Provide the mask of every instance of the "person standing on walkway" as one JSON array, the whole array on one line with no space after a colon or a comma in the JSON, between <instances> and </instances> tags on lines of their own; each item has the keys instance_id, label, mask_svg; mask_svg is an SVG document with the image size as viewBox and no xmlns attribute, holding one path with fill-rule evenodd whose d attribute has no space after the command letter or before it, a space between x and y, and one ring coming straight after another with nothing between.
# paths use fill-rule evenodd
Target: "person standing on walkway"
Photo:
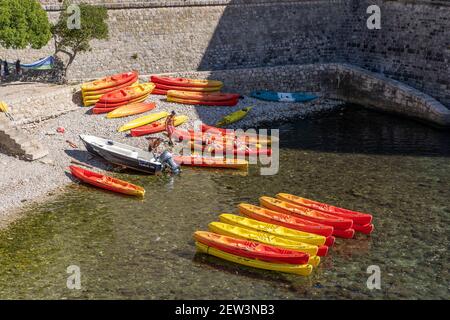
<instances>
[{"instance_id":1,"label":"person standing on walkway","mask_svg":"<svg viewBox=\"0 0 450 320\"><path fill-rule=\"evenodd\" d=\"M18 59L15 64L16 74L17 75L21 75L22 71L21 66L21 61Z\"/></svg>"},{"instance_id":2,"label":"person standing on walkway","mask_svg":"<svg viewBox=\"0 0 450 320\"><path fill-rule=\"evenodd\" d=\"M166 131L168 135L169 141L169 145L172 146L174 145L172 138L175 128L175 118L176 114L175 111L172 111L170 115L167 118L165 124Z\"/></svg>"},{"instance_id":3,"label":"person standing on walkway","mask_svg":"<svg viewBox=\"0 0 450 320\"><path fill-rule=\"evenodd\" d=\"M3 61L4 76L5 78L9 75L9 71L8 64L6 60Z\"/></svg>"},{"instance_id":4,"label":"person standing on walkway","mask_svg":"<svg viewBox=\"0 0 450 320\"><path fill-rule=\"evenodd\" d=\"M2 67L3 63L2 59L0 59L0 81L4 80L3 79L3 69Z\"/></svg>"}]
</instances>

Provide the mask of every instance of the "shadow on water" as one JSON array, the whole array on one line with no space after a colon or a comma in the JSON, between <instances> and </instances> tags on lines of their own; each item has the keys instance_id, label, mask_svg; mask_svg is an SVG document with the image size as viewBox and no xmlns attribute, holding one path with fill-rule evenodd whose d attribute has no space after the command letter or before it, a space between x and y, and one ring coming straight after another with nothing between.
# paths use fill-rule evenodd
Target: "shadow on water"
<instances>
[{"instance_id":1,"label":"shadow on water","mask_svg":"<svg viewBox=\"0 0 450 320\"><path fill-rule=\"evenodd\" d=\"M282 147L324 152L384 155L427 156L450 157L450 131L437 129L413 120L362 108L354 105L347 105L339 110L295 122L275 124L271 126L282 128L283 132L281 143ZM296 131L294 135L289 133Z\"/></svg>"}]
</instances>

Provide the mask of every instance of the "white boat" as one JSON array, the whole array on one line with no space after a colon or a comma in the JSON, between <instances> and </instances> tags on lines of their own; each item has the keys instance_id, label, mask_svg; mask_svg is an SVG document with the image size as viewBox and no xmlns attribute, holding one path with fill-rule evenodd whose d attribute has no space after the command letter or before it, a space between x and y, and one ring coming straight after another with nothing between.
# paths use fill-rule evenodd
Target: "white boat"
<instances>
[{"instance_id":1,"label":"white boat","mask_svg":"<svg viewBox=\"0 0 450 320\"><path fill-rule=\"evenodd\" d=\"M148 152L141 149L107 139L97 137L88 135L80 135L80 137L89 152L103 158L109 162L142 172L154 174L161 172L163 168L163 164L155 157L153 153Z\"/></svg>"}]
</instances>

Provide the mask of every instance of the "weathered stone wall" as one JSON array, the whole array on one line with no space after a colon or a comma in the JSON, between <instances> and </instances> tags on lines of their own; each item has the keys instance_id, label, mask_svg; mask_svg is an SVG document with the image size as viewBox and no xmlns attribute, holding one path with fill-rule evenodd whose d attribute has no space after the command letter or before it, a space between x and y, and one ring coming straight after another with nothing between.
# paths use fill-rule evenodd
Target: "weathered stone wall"
<instances>
[{"instance_id":1,"label":"weathered stone wall","mask_svg":"<svg viewBox=\"0 0 450 320\"><path fill-rule=\"evenodd\" d=\"M434 97L450 108L450 1L436 1L434 5L430 5L430 1L392 1L370 0L350 1L345 21L340 31L348 35L341 47L341 57L344 61L384 75L407 84ZM381 10L381 30L369 30L366 26L365 19L367 7L373 4L379 5Z\"/></svg>"},{"instance_id":2,"label":"weathered stone wall","mask_svg":"<svg viewBox=\"0 0 450 320\"><path fill-rule=\"evenodd\" d=\"M148 0L87 0L81 2L103 4L109 8L110 40L93 42L93 51L78 57L69 74L70 79L86 79L131 69L137 69L143 74L191 70L214 70L328 62L350 63L404 82L436 98L448 107L450 106L450 74L449 70L450 52L450 4L445 1L411 0L388 1L382 0L284 0L280 1L270 0ZM19 57L26 63L52 53L52 46L39 50L11 51L0 49L0 56L13 60ZM375 3L381 6L382 14L382 30L370 30L366 29L367 6ZM60 5L58 0L41 0L53 21L57 18Z\"/></svg>"},{"instance_id":3,"label":"weathered stone wall","mask_svg":"<svg viewBox=\"0 0 450 320\"><path fill-rule=\"evenodd\" d=\"M209 71L205 72L178 72L170 75L176 76L218 79L225 83L224 91L237 92L247 94L254 90L265 88L269 90L277 90L281 87L287 91L299 91L314 92L328 99L335 99L405 116L444 127L450 127L450 110L435 99L428 95L403 83L352 65L335 63L317 63L319 64L290 65L261 68Z\"/></svg>"}]
</instances>

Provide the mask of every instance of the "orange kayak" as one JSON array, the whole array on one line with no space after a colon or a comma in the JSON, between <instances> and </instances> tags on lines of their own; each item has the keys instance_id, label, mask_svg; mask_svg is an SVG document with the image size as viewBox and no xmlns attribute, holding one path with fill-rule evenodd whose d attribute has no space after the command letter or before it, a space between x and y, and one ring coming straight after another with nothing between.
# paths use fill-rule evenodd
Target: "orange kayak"
<instances>
[{"instance_id":1,"label":"orange kayak","mask_svg":"<svg viewBox=\"0 0 450 320\"><path fill-rule=\"evenodd\" d=\"M169 90L167 93L168 96L175 98L187 100L204 101L212 101L210 102L219 101L227 101L239 99L240 95L238 94L221 93L215 92L212 93L198 92L182 91L174 90Z\"/></svg>"},{"instance_id":2,"label":"orange kayak","mask_svg":"<svg viewBox=\"0 0 450 320\"><path fill-rule=\"evenodd\" d=\"M300 264L307 264L310 257L308 253L277 247L270 245L244 239L240 239L205 231L196 231L194 235L195 240L210 247L235 255L248 258L277 263Z\"/></svg>"},{"instance_id":3,"label":"orange kayak","mask_svg":"<svg viewBox=\"0 0 450 320\"><path fill-rule=\"evenodd\" d=\"M345 238L353 238L355 231L352 227L354 225L352 220L330 215L319 211L306 208L294 204L269 197L263 196L260 200L261 205L271 210L277 211L282 213L291 215L313 222L334 227L333 235Z\"/></svg>"},{"instance_id":4,"label":"orange kayak","mask_svg":"<svg viewBox=\"0 0 450 320\"><path fill-rule=\"evenodd\" d=\"M155 109L156 105L155 103L139 102L141 103L133 103L123 106L119 107L113 111L108 113L107 118L120 118L143 113Z\"/></svg>"},{"instance_id":5,"label":"orange kayak","mask_svg":"<svg viewBox=\"0 0 450 320\"><path fill-rule=\"evenodd\" d=\"M215 87L187 87L177 86L173 86L157 83L155 83L156 89L164 90L166 92L169 90L185 91L202 92L214 92L219 91L221 90L221 86Z\"/></svg>"},{"instance_id":6,"label":"orange kayak","mask_svg":"<svg viewBox=\"0 0 450 320\"><path fill-rule=\"evenodd\" d=\"M323 203L308 199L289 194L284 193L280 193L275 196L281 200L293 203L297 205L306 207L311 209L320 211L328 214L333 215L344 218L353 220L354 226L357 225L361 229L365 229L370 230L370 227L362 228L361 227L371 224L372 220L372 215L342 208Z\"/></svg>"},{"instance_id":7,"label":"orange kayak","mask_svg":"<svg viewBox=\"0 0 450 320\"><path fill-rule=\"evenodd\" d=\"M155 87L154 83L145 83L128 87L111 92L102 96L99 100L100 103L105 103L110 104L119 103L136 99L150 94Z\"/></svg>"},{"instance_id":8,"label":"orange kayak","mask_svg":"<svg viewBox=\"0 0 450 320\"><path fill-rule=\"evenodd\" d=\"M138 75L137 70L132 72L122 73L100 79L90 82L86 83L81 86L82 91L95 91L108 88L115 87L120 85L137 79Z\"/></svg>"},{"instance_id":9,"label":"orange kayak","mask_svg":"<svg viewBox=\"0 0 450 320\"><path fill-rule=\"evenodd\" d=\"M332 237L334 229L333 227L316 223L290 215L248 204L243 203L239 205L240 213L246 217L264 222L278 225L297 230L310 233L321 235L327 238L325 244L325 245L330 246L334 243L334 237Z\"/></svg>"},{"instance_id":10,"label":"orange kayak","mask_svg":"<svg viewBox=\"0 0 450 320\"><path fill-rule=\"evenodd\" d=\"M151 76L151 82L162 84L170 86L193 87L222 87L223 85L222 81L210 80L191 79L185 78L178 78L163 76L159 76L153 75L155 76Z\"/></svg>"},{"instance_id":11,"label":"orange kayak","mask_svg":"<svg viewBox=\"0 0 450 320\"><path fill-rule=\"evenodd\" d=\"M238 104L238 99L233 100L219 101L214 101L194 100L176 98L171 96L167 96L167 101L172 102L183 104L195 105L214 106L234 106Z\"/></svg>"},{"instance_id":12,"label":"orange kayak","mask_svg":"<svg viewBox=\"0 0 450 320\"><path fill-rule=\"evenodd\" d=\"M219 168L224 168L244 170L248 170L248 161L241 159L231 159L215 157L204 157L198 156L192 155L194 156L173 156L174 161L181 165L190 166L202 167Z\"/></svg>"},{"instance_id":13,"label":"orange kayak","mask_svg":"<svg viewBox=\"0 0 450 320\"><path fill-rule=\"evenodd\" d=\"M158 133L161 132L166 131L166 126L165 121L157 121L146 125L135 128L131 130L131 136L133 137L137 137L145 135ZM178 115L180 116L175 116L174 121L174 126L177 127L183 124L189 120L188 116L182 115Z\"/></svg>"},{"instance_id":14,"label":"orange kayak","mask_svg":"<svg viewBox=\"0 0 450 320\"><path fill-rule=\"evenodd\" d=\"M122 106L133 103L146 101L145 100L148 98L148 95L145 95L138 98L132 100L115 103L104 103L99 101L95 104L95 108L108 108L117 107L115 108Z\"/></svg>"},{"instance_id":15,"label":"orange kayak","mask_svg":"<svg viewBox=\"0 0 450 320\"><path fill-rule=\"evenodd\" d=\"M145 195L145 191L142 187L129 183L125 181L94 172L93 172L73 165L69 167L73 176L84 182L97 187L111 191L128 195L137 196L141 196L141 197Z\"/></svg>"}]
</instances>

